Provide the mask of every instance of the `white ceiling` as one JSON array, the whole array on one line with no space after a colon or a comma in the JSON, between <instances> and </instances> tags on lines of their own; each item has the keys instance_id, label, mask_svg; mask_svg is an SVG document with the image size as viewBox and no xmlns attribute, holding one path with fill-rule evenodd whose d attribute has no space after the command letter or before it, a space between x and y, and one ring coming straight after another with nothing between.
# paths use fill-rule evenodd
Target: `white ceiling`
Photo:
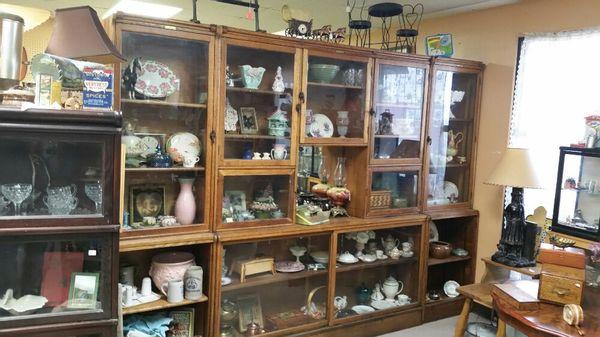
<instances>
[{"instance_id":1,"label":"white ceiling","mask_svg":"<svg viewBox=\"0 0 600 337\"><path fill-rule=\"evenodd\" d=\"M335 27L347 26L346 0L259 0L261 28L271 32L276 32L285 29L287 24L281 19L280 10L285 3L292 7L311 11L314 18L314 25L319 26L327 24L331 24ZM198 12L199 20L203 23L214 23L249 29L254 29L254 22L246 19L247 8L219 3L212 0L198 0ZM517 2L521 0L423 0L419 1L411 0L400 1L386 0L391 2L404 3L423 3L426 17L442 16L461 12L478 10ZM2 2L6 3L52 10L59 8L71 7L85 5L91 5L100 15L119 0L5 0ZM148 2L164 4L183 8L176 18L188 21L192 16L192 0L143 0ZM381 2L385 0L365 0L365 7ZM357 6L356 13L364 0L356 0Z\"/></svg>"}]
</instances>

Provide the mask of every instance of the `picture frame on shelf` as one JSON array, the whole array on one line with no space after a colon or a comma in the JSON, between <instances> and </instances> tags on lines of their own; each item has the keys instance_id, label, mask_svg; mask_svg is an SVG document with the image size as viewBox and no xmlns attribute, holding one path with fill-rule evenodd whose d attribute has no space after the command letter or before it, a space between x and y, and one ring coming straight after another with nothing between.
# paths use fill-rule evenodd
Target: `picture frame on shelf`
<instances>
[{"instance_id":1,"label":"picture frame on shelf","mask_svg":"<svg viewBox=\"0 0 600 337\"><path fill-rule=\"evenodd\" d=\"M134 185L130 187L129 196L129 205L131 220L132 223L137 223L142 222L144 217L157 217L165 214L166 205L165 204L165 187L161 185L150 185L146 184L144 185Z\"/></svg>"},{"instance_id":2,"label":"picture frame on shelf","mask_svg":"<svg viewBox=\"0 0 600 337\"><path fill-rule=\"evenodd\" d=\"M239 321L238 319L239 329L240 332L246 332L248 324L254 322L262 327L264 326L262 310L260 298L258 294L250 294L237 297L238 309L239 307L238 313Z\"/></svg>"},{"instance_id":3,"label":"picture frame on shelf","mask_svg":"<svg viewBox=\"0 0 600 337\"><path fill-rule=\"evenodd\" d=\"M251 107L240 107L240 129L242 134L258 134L258 124L257 119L256 112L255 108Z\"/></svg>"},{"instance_id":4,"label":"picture frame on shelf","mask_svg":"<svg viewBox=\"0 0 600 337\"><path fill-rule=\"evenodd\" d=\"M95 309L98 293L100 275L99 273L77 272L73 272L71 277L67 307L71 309Z\"/></svg>"},{"instance_id":5,"label":"picture frame on shelf","mask_svg":"<svg viewBox=\"0 0 600 337\"><path fill-rule=\"evenodd\" d=\"M182 310L170 311L169 315L173 320L170 327L169 332L171 337L194 337L194 321L195 313L193 308L187 308L189 309Z\"/></svg>"},{"instance_id":6,"label":"picture frame on shelf","mask_svg":"<svg viewBox=\"0 0 600 337\"><path fill-rule=\"evenodd\" d=\"M229 208L231 208L235 211L240 212L245 211L247 210L246 199L246 194L244 191L238 190L233 190L229 191L225 191L225 195L229 200Z\"/></svg>"}]
</instances>

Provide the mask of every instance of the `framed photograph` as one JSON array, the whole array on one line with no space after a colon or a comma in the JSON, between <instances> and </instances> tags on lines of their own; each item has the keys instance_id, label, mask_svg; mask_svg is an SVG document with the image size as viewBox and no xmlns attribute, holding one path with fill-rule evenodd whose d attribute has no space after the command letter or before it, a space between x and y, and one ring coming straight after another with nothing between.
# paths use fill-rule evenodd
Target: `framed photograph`
<instances>
[{"instance_id":1,"label":"framed photograph","mask_svg":"<svg viewBox=\"0 0 600 337\"><path fill-rule=\"evenodd\" d=\"M256 112L253 107L240 107L240 118L241 134L254 134L258 133L258 125L257 121Z\"/></svg>"},{"instance_id":2,"label":"framed photograph","mask_svg":"<svg viewBox=\"0 0 600 337\"><path fill-rule=\"evenodd\" d=\"M239 296L237 300L239 311L239 331L244 333L247 329L248 324L254 322L258 324L262 327L264 327L262 311L259 295L255 294L248 294L250 295Z\"/></svg>"},{"instance_id":3,"label":"framed photograph","mask_svg":"<svg viewBox=\"0 0 600 337\"><path fill-rule=\"evenodd\" d=\"M173 311L169 312L169 315L173 320L170 325L169 333L171 333L166 336L175 337L194 337L194 308L189 308L189 309Z\"/></svg>"},{"instance_id":4,"label":"framed photograph","mask_svg":"<svg viewBox=\"0 0 600 337\"><path fill-rule=\"evenodd\" d=\"M98 273L74 272L71 277L67 307L75 309L95 309L98 294L98 290L100 274Z\"/></svg>"},{"instance_id":5,"label":"framed photograph","mask_svg":"<svg viewBox=\"0 0 600 337\"><path fill-rule=\"evenodd\" d=\"M146 158L151 155L155 153L158 145L164 150L166 139L166 134L154 133L135 133L135 135L141 139L141 146L143 150L142 157Z\"/></svg>"},{"instance_id":6,"label":"framed photograph","mask_svg":"<svg viewBox=\"0 0 600 337\"><path fill-rule=\"evenodd\" d=\"M451 57L453 54L453 49L452 34L438 34L436 35L428 36L425 41L426 45L425 47L428 56L432 56Z\"/></svg>"},{"instance_id":7,"label":"framed photograph","mask_svg":"<svg viewBox=\"0 0 600 337\"><path fill-rule=\"evenodd\" d=\"M134 223L142 222L144 217L157 217L161 215L165 215L165 187L158 185L135 185L130 187L129 196L129 205L131 222Z\"/></svg>"},{"instance_id":8,"label":"framed photograph","mask_svg":"<svg viewBox=\"0 0 600 337\"><path fill-rule=\"evenodd\" d=\"M234 190L230 191L225 191L225 195L229 201L228 208L238 212L245 211L247 210L246 205L246 196L244 191ZM224 207L225 205L225 200L224 202Z\"/></svg>"}]
</instances>

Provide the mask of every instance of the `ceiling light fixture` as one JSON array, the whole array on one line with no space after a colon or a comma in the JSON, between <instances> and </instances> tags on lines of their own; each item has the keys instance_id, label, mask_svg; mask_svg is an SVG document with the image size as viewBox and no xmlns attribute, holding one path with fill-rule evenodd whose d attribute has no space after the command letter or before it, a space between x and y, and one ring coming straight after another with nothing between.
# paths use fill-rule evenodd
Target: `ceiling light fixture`
<instances>
[{"instance_id":1,"label":"ceiling light fixture","mask_svg":"<svg viewBox=\"0 0 600 337\"><path fill-rule=\"evenodd\" d=\"M122 0L113 6L103 15L103 20L118 12L123 12L129 14L157 18L166 19L171 18L183 10L181 9L183 8L172 6L150 3L142 1L130 0Z\"/></svg>"}]
</instances>

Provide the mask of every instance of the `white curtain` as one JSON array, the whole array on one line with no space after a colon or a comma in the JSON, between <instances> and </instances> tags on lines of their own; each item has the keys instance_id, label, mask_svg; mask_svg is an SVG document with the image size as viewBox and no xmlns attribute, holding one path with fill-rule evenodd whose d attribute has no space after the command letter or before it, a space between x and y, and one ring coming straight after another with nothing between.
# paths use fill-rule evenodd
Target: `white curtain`
<instances>
[{"instance_id":1,"label":"white curtain","mask_svg":"<svg viewBox=\"0 0 600 337\"><path fill-rule=\"evenodd\" d=\"M542 205L549 211L549 217L552 212L560 146L568 146L584 139L584 117L594 114L600 114L600 64L596 61L600 55L600 29L526 35L522 44L517 73L510 129L509 147L528 147L537 164L537 174L546 185L544 190L525 190L525 214L532 214L536 207Z\"/></svg>"}]
</instances>

